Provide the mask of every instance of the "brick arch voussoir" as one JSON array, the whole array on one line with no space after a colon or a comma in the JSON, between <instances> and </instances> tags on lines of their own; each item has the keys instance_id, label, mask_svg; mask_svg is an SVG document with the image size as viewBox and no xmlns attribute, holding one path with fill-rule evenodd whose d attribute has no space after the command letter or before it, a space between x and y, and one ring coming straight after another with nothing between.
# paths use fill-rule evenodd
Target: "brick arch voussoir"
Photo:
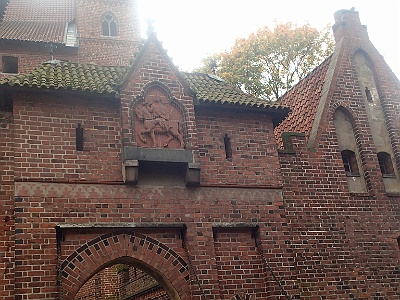
<instances>
[{"instance_id":1,"label":"brick arch voussoir","mask_svg":"<svg viewBox=\"0 0 400 300\"><path fill-rule=\"evenodd\" d=\"M175 289L182 298L188 294L189 282L189 270L186 261L177 253L171 248L157 240L137 232L131 232L117 231L102 235L84 244L67 257L61 265L60 272L62 287L62 293L65 300L73 299L84 283L100 270L105 267L109 266L121 259L132 258L140 264L149 266L161 274Z\"/></svg>"}]
</instances>

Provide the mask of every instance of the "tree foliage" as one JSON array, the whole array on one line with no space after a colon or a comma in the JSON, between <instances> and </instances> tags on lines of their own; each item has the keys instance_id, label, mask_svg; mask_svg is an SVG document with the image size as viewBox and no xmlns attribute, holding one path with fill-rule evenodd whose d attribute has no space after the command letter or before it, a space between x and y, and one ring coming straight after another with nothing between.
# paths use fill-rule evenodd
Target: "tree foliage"
<instances>
[{"instance_id":1,"label":"tree foliage","mask_svg":"<svg viewBox=\"0 0 400 300\"><path fill-rule=\"evenodd\" d=\"M218 76L230 83L255 96L263 99L276 100L332 53L334 46L334 42L328 27L320 31L307 24L299 27L289 22L276 24L274 30L264 27L253 33L249 37L237 39L230 52L225 52L213 54L203 59L202 64L196 71L209 73L214 70Z\"/></svg>"}]
</instances>

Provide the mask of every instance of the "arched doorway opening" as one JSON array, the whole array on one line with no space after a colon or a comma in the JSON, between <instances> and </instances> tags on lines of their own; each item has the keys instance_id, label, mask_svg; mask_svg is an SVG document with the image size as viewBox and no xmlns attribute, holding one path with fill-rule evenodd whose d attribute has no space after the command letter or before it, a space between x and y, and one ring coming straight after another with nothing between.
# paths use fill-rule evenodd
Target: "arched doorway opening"
<instances>
[{"instance_id":1,"label":"arched doorway opening","mask_svg":"<svg viewBox=\"0 0 400 300\"><path fill-rule=\"evenodd\" d=\"M114 262L109 266L103 268L97 272L83 284L74 298L74 300L124 300L165 300L180 299L175 290L165 279L159 272L155 271L149 266L145 266L131 258L125 257Z\"/></svg>"},{"instance_id":2,"label":"arched doorway opening","mask_svg":"<svg viewBox=\"0 0 400 300\"><path fill-rule=\"evenodd\" d=\"M151 294L151 289L160 291L164 298L151 298L159 300L176 300L187 299L191 294L190 290L188 265L181 255L165 244L147 235L140 233L121 230L104 234L88 241L75 250L64 260L60 263L59 276L60 297L64 300L78 300L103 299L107 300L148 299L146 298L129 298L141 288ZM113 285L114 294L119 295L123 294L124 298L118 297L110 298L105 296L105 284ZM139 286L128 296L126 292L133 289L135 280ZM117 284L120 276L122 285ZM90 294L92 298L86 296ZM123 290L125 284L125 293Z\"/></svg>"}]
</instances>

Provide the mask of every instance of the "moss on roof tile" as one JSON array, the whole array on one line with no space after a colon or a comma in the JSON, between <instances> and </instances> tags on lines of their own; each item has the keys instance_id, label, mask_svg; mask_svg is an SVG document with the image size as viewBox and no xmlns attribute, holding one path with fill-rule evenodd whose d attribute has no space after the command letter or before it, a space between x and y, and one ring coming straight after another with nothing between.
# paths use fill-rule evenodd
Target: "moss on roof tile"
<instances>
[{"instance_id":1,"label":"moss on roof tile","mask_svg":"<svg viewBox=\"0 0 400 300\"><path fill-rule=\"evenodd\" d=\"M51 61L43 64L30 73L10 76L0 79L0 85L43 88L66 89L76 90L101 93L115 94L124 77L127 72L127 67L114 67L56 61Z\"/></svg>"},{"instance_id":2,"label":"moss on roof tile","mask_svg":"<svg viewBox=\"0 0 400 300\"><path fill-rule=\"evenodd\" d=\"M285 109L287 108L275 102L263 100L245 93L239 89L230 85L220 78L214 75L199 73L190 73L182 72L183 77L187 81L189 86L196 95L197 100L201 102L217 103L222 104L233 104L250 107L275 108L281 108Z\"/></svg>"},{"instance_id":3,"label":"moss on roof tile","mask_svg":"<svg viewBox=\"0 0 400 300\"><path fill-rule=\"evenodd\" d=\"M128 67L106 66L57 61L49 61L27 74L14 75L0 79L0 85L27 87L63 89L100 93L116 94L128 73ZM245 93L239 89L235 88L216 76L208 74L182 72L181 75L200 103L213 104L233 105L251 108L259 108L276 109L284 111L289 109L286 106L273 102L262 100Z\"/></svg>"}]
</instances>

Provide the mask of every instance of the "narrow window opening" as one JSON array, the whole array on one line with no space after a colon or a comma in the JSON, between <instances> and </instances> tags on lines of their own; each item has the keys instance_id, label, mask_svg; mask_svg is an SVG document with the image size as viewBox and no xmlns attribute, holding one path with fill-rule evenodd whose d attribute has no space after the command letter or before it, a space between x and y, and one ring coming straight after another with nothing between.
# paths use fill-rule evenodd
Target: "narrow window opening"
<instances>
[{"instance_id":1,"label":"narrow window opening","mask_svg":"<svg viewBox=\"0 0 400 300\"><path fill-rule=\"evenodd\" d=\"M400 237L398 237L397 240L397 242L399 250L400 250Z\"/></svg>"},{"instance_id":2,"label":"narrow window opening","mask_svg":"<svg viewBox=\"0 0 400 300\"><path fill-rule=\"evenodd\" d=\"M343 150L341 153L343 163L345 171L347 176L359 176L359 172L358 167L357 160L354 152L350 150Z\"/></svg>"},{"instance_id":3,"label":"narrow window opening","mask_svg":"<svg viewBox=\"0 0 400 300\"><path fill-rule=\"evenodd\" d=\"M0 111L5 112L12 112L13 110L13 104L12 99L10 95L5 93L0 93Z\"/></svg>"},{"instance_id":4,"label":"narrow window opening","mask_svg":"<svg viewBox=\"0 0 400 300\"><path fill-rule=\"evenodd\" d=\"M365 87L365 91L366 97L369 102L372 102L373 101L371 91L367 88L369 87Z\"/></svg>"},{"instance_id":5,"label":"narrow window opening","mask_svg":"<svg viewBox=\"0 0 400 300\"><path fill-rule=\"evenodd\" d=\"M391 158L389 154L385 152L380 152L376 155L378 156L378 160L381 172L384 177L391 177L395 176L394 169Z\"/></svg>"},{"instance_id":6,"label":"narrow window opening","mask_svg":"<svg viewBox=\"0 0 400 300\"><path fill-rule=\"evenodd\" d=\"M109 14L105 15L104 15L102 19L102 35L105 36L117 36L117 23L113 16Z\"/></svg>"},{"instance_id":7,"label":"narrow window opening","mask_svg":"<svg viewBox=\"0 0 400 300\"><path fill-rule=\"evenodd\" d=\"M224 139L224 143L226 158L228 160L232 160L232 150L230 136L229 138L227 134L225 134Z\"/></svg>"},{"instance_id":8,"label":"narrow window opening","mask_svg":"<svg viewBox=\"0 0 400 300\"><path fill-rule=\"evenodd\" d=\"M109 27L110 25L110 36L117 36L117 28L116 23L115 21L111 21Z\"/></svg>"},{"instance_id":9,"label":"narrow window opening","mask_svg":"<svg viewBox=\"0 0 400 300\"><path fill-rule=\"evenodd\" d=\"M76 129L76 150L79 151L83 151L84 149L84 137L83 135L84 131L82 126L80 125L82 124L78 124L78 127Z\"/></svg>"},{"instance_id":10,"label":"narrow window opening","mask_svg":"<svg viewBox=\"0 0 400 300\"><path fill-rule=\"evenodd\" d=\"M2 72L4 73L8 73L17 74L18 72L18 57L7 56L3 56L2 59Z\"/></svg>"}]
</instances>

